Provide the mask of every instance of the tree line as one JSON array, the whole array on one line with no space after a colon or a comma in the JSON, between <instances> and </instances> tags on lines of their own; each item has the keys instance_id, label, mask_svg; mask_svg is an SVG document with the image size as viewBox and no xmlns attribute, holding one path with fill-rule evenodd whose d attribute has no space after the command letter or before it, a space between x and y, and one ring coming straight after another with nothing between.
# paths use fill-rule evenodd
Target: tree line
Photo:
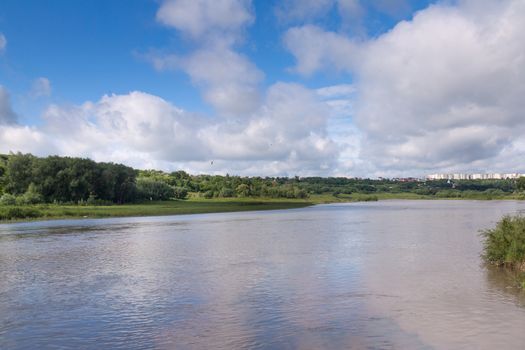
<instances>
[{"instance_id":1,"label":"tree line","mask_svg":"<svg viewBox=\"0 0 525 350\"><path fill-rule=\"evenodd\" d=\"M224 175L191 175L183 171L166 172L157 170L138 170L121 164L98 162L84 158L52 156L43 158L20 153L0 155L0 204L67 203L84 203L89 204L126 203L155 200L184 199L191 195L206 198L260 197L273 198L306 198L311 195L326 194L337 196L346 196L356 194L397 193L410 193L441 198L476 198L481 196L488 198L497 198L518 191L525 191L525 178L513 180L412 181L407 182L385 179L363 179L339 177L247 177Z\"/></svg>"},{"instance_id":2,"label":"tree line","mask_svg":"<svg viewBox=\"0 0 525 350\"><path fill-rule=\"evenodd\" d=\"M222 176L191 175L183 171L166 172L155 170L137 170L122 164L99 162L84 158L53 156L42 158L30 154L14 153L7 155L0 155L0 204L72 203L81 204L106 204L113 203L120 204L151 200L185 199L190 192L205 198L225 197L243 197L306 198L308 194L297 186L281 181L257 178Z\"/></svg>"}]
</instances>

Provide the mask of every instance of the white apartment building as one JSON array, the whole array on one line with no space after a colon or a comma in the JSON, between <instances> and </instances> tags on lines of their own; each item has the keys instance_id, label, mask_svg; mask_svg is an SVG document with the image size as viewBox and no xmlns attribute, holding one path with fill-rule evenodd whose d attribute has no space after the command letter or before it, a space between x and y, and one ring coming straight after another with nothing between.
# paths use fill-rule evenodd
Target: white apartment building
<instances>
[{"instance_id":1,"label":"white apartment building","mask_svg":"<svg viewBox=\"0 0 525 350\"><path fill-rule=\"evenodd\" d=\"M456 173L452 174L431 174L426 176L426 180L474 180L497 179L516 179L520 177L525 177L525 174L515 173L484 173L486 174L476 173L471 174L463 173Z\"/></svg>"}]
</instances>

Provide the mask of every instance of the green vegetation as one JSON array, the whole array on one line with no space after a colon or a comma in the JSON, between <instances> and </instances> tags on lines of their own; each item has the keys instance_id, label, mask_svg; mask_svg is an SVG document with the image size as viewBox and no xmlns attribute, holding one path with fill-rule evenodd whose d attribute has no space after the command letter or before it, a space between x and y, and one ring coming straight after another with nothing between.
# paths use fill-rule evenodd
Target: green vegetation
<instances>
[{"instance_id":1,"label":"green vegetation","mask_svg":"<svg viewBox=\"0 0 525 350\"><path fill-rule=\"evenodd\" d=\"M525 217L519 216L512 217L506 216L498 222L495 228L484 231L483 235L485 239L484 246L484 253L483 257L487 263L508 268L516 272L519 283L525 289Z\"/></svg>"},{"instance_id":2,"label":"green vegetation","mask_svg":"<svg viewBox=\"0 0 525 350\"><path fill-rule=\"evenodd\" d=\"M386 199L475 199L479 200L502 199L525 199L525 178L514 180L492 180L430 181L378 179L379 180L336 177L251 177L208 175L191 175L183 171L166 172L155 170L137 170L121 164L107 163L98 163L89 159L53 156L41 158L28 154L0 155L0 220L32 218L96 216L146 215L233 210L247 209L246 203L252 203L255 199L266 206L273 206L269 203L286 201L311 204L332 202L371 201ZM159 201L174 203L158 205Z\"/></svg>"},{"instance_id":3,"label":"green vegetation","mask_svg":"<svg viewBox=\"0 0 525 350\"><path fill-rule=\"evenodd\" d=\"M0 194L5 193L15 196L17 204L56 203L81 203L89 199L115 203L127 203L133 201L137 198L136 173L134 169L120 164L106 163L97 163L88 159L61 157L55 156L44 158L37 158L31 154L16 154L4 155L0 157Z\"/></svg>"},{"instance_id":4,"label":"green vegetation","mask_svg":"<svg viewBox=\"0 0 525 350\"><path fill-rule=\"evenodd\" d=\"M149 202L145 204L99 205L68 205L46 204L29 205L24 207L16 206L0 206L0 220L11 221L38 219L88 218L120 217L127 216L147 216L188 214L222 212L229 212L255 210L264 210L287 209L306 207L313 204L311 202L303 201L246 199L226 200L212 200L214 201L196 199L183 201L179 200Z\"/></svg>"},{"instance_id":5,"label":"green vegetation","mask_svg":"<svg viewBox=\"0 0 525 350\"><path fill-rule=\"evenodd\" d=\"M307 207L315 204L341 202L366 201L378 200L373 196L361 195L354 197L350 196L336 197L329 195L314 195L306 199L245 198L215 198L211 200L201 197L194 197L184 200L150 201L139 203L116 205L118 204L95 205L85 204L61 204L7 205L0 205L0 221L12 222L17 221L26 221L36 219L95 218L132 216L148 216L194 214L201 213L226 212L261 210L289 209Z\"/></svg>"}]
</instances>

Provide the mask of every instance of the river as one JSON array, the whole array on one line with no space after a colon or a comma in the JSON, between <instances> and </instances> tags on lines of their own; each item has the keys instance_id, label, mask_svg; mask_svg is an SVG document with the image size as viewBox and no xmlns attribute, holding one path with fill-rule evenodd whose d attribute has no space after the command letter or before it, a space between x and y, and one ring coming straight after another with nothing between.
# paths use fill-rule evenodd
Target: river
<instances>
[{"instance_id":1,"label":"river","mask_svg":"<svg viewBox=\"0 0 525 350\"><path fill-rule=\"evenodd\" d=\"M0 349L55 349L59 348L136 349L360 349L523 349L525 345L525 293L512 288L512 279L502 271L483 267L480 257L482 246L479 231L492 226L505 214L525 211L525 203L512 201L393 201L323 205L293 210L158 217L68 220L0 225Z\"/></svg>"}]
</instances>

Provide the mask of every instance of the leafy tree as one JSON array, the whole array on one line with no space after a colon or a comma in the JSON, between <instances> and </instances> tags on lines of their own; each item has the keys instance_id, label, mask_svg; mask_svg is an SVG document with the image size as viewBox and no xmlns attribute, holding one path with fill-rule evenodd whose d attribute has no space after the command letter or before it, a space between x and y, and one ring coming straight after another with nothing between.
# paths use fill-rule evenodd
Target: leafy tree
<instances>
[{"instance_id":1,"label":"leafy tree","mask_svg":"<svg viewBox=\"0 0 525 350\"><path fill-rule=\"evenodd\" d=\"M32 180L32 167L35 157L30 154L24 154L20 153L12 154L9 156L6 168L6 182L7 180L6 188L7 192L15 195L24 194Z\"/></svg>"},{"instance_id":2,"label":"leafy tree","mask_svg":"<svg viewBox=\"0 0 525 350\"><path fill-rule=\"evenodd\" d=\"M188 196L188 192L186 188L182 187L174 187L172 188L173 192L173 197L177 199L184 199Z\"/></svg>"},{"instance_id":3,"label":"leafy tree","mask_svg":"<svg viewBox=\"0 0 525 350\"><path fill-rule=\"evenodd\" d=\"M137 180L137 189L140 197L144 199L151 200L166 200L174 197L175 193L173 188L164 182L148 177L139 177Z\"/></svg>"},{"instance_id":4,"label":"leafy tree","mask_svg":"<svg viewBox=\"0 0 525 350\"><path fill-rule=\"evenodd\" d=\"M136 198L136 174L135 170L129 167L125 166L121 164L112 164L113 167L116 174L115 188L114 189L115 197L113 201L120 204L132 201Z\"/></svg>"},{"instance_id":5,"label":"leafy tree","mask_svg":"<svg viewBox=\"0 0 525 350\"><path fill-rule=\"evenodd\" d=\"M517 189L521 192L525 191L525 177L521 177L517 179L516 184Z\"/></svg>"},{"instance_id":6,"label":"leafy tree","mask_svg":"<svg viewBox=\"0 0 525 350\"><path fill-rule=\"evenodd\" d=\"M239 197L245 197L249 196L250 192L250 189L248 185L243 183L243 184L238 185L236 188L236 192Z\"/></svg>"},{"instance_id":7,"label":"leafy tree","mask_svg":"<svg viewBox=\"0 0 525 350\"><path fill-rule=\"evenodd\" d=\"M7 158L3 158L0 154L0 194L4 193L5 184L6 180L6 174L7 168L6 170L7 162Z\"/></svg>"}]
</instances>

